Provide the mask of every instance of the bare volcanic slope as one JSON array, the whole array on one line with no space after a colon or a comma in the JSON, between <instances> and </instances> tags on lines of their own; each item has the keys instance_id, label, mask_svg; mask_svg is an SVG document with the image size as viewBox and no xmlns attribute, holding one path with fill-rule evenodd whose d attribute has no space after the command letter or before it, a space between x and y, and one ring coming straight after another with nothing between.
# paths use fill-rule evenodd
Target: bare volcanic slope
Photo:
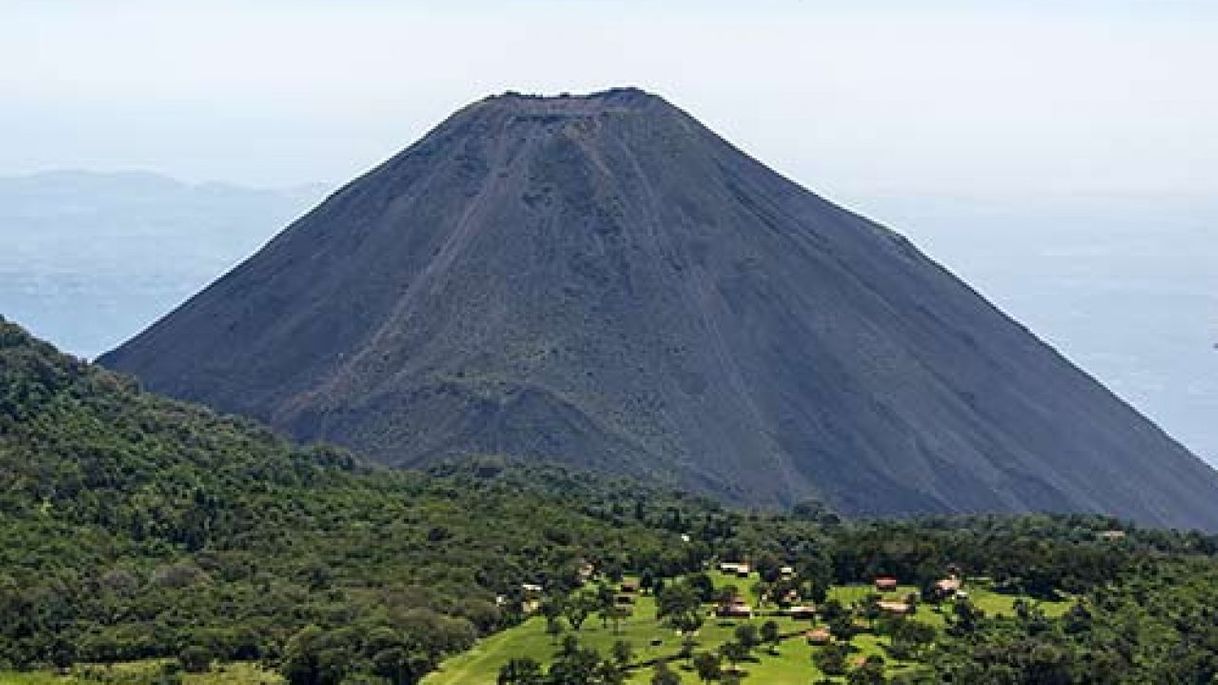
<instances>
[{"instance_id":1,"label":"bare volcanic slope","mask_svg":"<svg viewBox=\"0 0 1218 685\"><path fill-rule=\"evenodd\" d=\"M101 362L140 377L150 389L263 419L303 440L333 440L397 465L415 465L474 451L557 458L589 467L669 480L740 502L776 506L815 496L851 514L1049 510L1106 512L1154 524L1218 529L1218 474L893 232L821 199L747 156L659 97L629 88L580 97L494 96L462 109L406 150L335 194L242 264Z\"/></svg>"}]
</instances>

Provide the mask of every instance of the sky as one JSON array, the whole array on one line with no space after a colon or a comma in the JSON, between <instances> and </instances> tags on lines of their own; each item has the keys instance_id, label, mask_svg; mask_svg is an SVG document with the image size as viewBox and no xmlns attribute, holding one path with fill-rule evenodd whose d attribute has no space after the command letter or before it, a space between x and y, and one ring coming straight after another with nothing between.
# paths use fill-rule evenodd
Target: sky
<instances>
[{"instance_id":1,"label":"sky","mask_svg":"<svg viewBox=\"0 0 1218 685\"><path fill-rule=\"evenodd\" d=\"M496 2L126 1L0 0L0 176L57 168L154 170L191 181L218 180L260 186L346 181L402 148L465 103L506 90L552 94L634 85L662 95L776 169L831 197L925 194L1012 198L1072 194L1209 195L1218 191L1218 93L1212 71L1218 63L1218 3L1202 0L990 0L983 2L752 0L747 2L501 1Z\"/></svg>"}]
</instances>

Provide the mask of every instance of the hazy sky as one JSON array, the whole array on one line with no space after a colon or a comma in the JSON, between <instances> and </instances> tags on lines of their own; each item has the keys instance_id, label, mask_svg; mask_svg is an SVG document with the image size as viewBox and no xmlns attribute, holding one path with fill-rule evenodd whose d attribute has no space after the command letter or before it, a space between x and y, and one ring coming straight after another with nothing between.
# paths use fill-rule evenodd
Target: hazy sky
<instances>
[{"instance_id":1,"label":"hazy sky","mask_svg":"<svg viewBox=\"0 0 1218 685\"><path fill-rule=\"evenodd\" d=\"M769 164L827 195L939 193L977 196L1075 193L1214 194L1218 187L1218 2L1161 0L926 2L899 1L499 2L86 2L0 0L0 175L52 168L150 169L192 180L218 179L260 185L343 181L411 142L458 106L496 91L578 92L634 84L663 95Z\"/></svg>"}]
</instances>

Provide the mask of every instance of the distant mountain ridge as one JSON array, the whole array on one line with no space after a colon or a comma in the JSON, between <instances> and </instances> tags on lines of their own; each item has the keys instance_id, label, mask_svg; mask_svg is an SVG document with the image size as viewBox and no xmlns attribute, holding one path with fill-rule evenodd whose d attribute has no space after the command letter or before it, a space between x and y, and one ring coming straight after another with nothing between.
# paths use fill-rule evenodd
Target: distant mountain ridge
<instances>
[{"instance_id":1,"label":"distant mountain ridge","mask_svg":"<svg viewBox=\"0 0 1218 685\"><path fill-rule=\"evenodd\" d=\"M145 172L52 171L22 176L0 177L0 311L19 320L74 353L93 357L146 325L263 244L275 231L324 196L325 186L314 185L263 190L216 182L189 184L162 175Z\"/></svg>"},{"instance_id":2,"label":"distant mountain ridge","mask_svg":"<svg viewBox=\"0 0 1218 685\"><path fill-rule=\"evenodd\" d=\"M241 265L101 362L140 377L151 389L258 417L302 439L345 443L395 465L416 465L471 451L562 458L584 466L663 479L740 502L775 506L814 496L849 514L1049 510L1106 512L1158 525L1218 528L1218 475L1165 434L891 231L821 199L743 154L663 99L630 88L579 97L496 96L465 107L399 155L337 192Z\"/></svg>"}]
</instances>

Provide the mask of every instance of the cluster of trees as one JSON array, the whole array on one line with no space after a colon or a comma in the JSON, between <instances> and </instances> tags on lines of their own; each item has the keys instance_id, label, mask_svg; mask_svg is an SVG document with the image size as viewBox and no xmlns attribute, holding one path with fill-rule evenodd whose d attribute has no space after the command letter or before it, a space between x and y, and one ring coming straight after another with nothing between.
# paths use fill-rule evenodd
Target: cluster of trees
<instances>
[{"instance_id":1,"label":"cluster of trees","mask_svg":"<svg viewBox=\"0 0 1218 685\"><path fill-rule=\"evenodd\" d=\"M292 683L336 683L359 675L394 683L414 683L446 655L466 649L476 637L520 622L524 583L541 584L558 597L577 587L579 566L586 559L627 567L661 555L674 536L640 521L612 521L585 513L545 486L525 485L498 463L475 463L424 474L373 468L339 449L296 447L252 423L142 392L131 380L61 354L0 320L0 670L171 657L196 670L220 660L260 660L280 670Z\"/></svg>"},{"instance_id":2,"label":"cluster of trees","mask_svg":"<svg viewBox=\"0 0 1218 685\"><path fill-rule=\"evenodd\" d=\"M626 641L617 641L606 659L594 648L583 646L573 634L563 637L559 648L546 668L534 659L528 657L512 658L500 670L497 682L501 685L623 685L635 653Z\"/></svg>"},{"instance_id":3,"label":"cluster of trees","mask_svg":"<svg viewBox=\"0 0 1218 685\"><path fill-rule=\"evenodd\" d=\"M580 588L580 565L590 561L611 581L629 571L655 596L664 621L678 631L695 631L715 590L701 572L712 559L749 559L760 572L760 591L778 602L790 589L823 605L830 584L864 582L884 573L928 588L950 564L1032 597L1077 596L1077 606L1062 618L1047 618L1028 603L1014 618L988 617L966 603L955 603L948 630L930 638L911 622L875 621L874 630L891 635L895 658L921 660L934 683L1210 682L1218 672L1217 538L1196 533L1144 530L1099 516L1039 516L847 522L812 502L790 515L731 510L699 497L551 466L513 464L492 457L454 462L425 473L377 469L338 449L294 446L253 423L144 393L131 380L68 357L0 319L0 670L175 656L190 670L206 669L216 660L258 660L276 668L293 683L318 684L361 678L370 682L411 683L475 639L522 621L523 583L543 585L549 598L542 610L576 629L586 620L620 621L609 586ZM574 682L592 669L607 683L630 660L597 655L565 638L555 660L536 669L552 682ZM729 663L770 640L760 632L738 635L724 651L682 654L707 680L733 678ZM846 608L838 607L835 630L852 631ZM509 676L528 683L529 664L517 663Z\"/></svg>"},{"instance_id":4,"label":"cluster of trees","mask_svg":"<svg viewBox=\"0 0 1218 685\"><path fill-rule=\"evenodd\" d=\"M1210 683L1218 680L1218 605L1212 591L1218 584L1218 569L1211 557L1173 555L1146 558L1112 578L1112 582L1078 597L1070 610L1059 618L1049 619L1031 603L1017 603L1014 617L969 616L956 618L947 637L938 641L931 664L941 682L994 684L1001 683L1093 684L1106 683Z\"/></svg>"}]
</instances>

